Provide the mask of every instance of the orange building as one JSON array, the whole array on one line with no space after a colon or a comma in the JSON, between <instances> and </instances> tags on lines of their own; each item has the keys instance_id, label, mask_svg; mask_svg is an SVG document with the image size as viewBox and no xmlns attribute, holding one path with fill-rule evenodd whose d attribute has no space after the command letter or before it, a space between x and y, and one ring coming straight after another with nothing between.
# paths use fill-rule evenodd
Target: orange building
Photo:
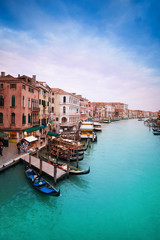
<instances>
[{"instance_id":1,"label":"orange building","mask_svg":"<svg viewBox=\"0 0 160 240\"><path fill-rule=\"evenodd\" d=\"M36 78L35 74L32 78L24 75L22 76L18 75L18 77L14 77L10 75L5 75L2 71L0 78L0 131L4 132L9 133L9 138L10 142L15 142L22 138L24 133L25 129L35 126L39 125L39 107L38 94L38 90L35 86Z\"/></svg>"}]
</instances>

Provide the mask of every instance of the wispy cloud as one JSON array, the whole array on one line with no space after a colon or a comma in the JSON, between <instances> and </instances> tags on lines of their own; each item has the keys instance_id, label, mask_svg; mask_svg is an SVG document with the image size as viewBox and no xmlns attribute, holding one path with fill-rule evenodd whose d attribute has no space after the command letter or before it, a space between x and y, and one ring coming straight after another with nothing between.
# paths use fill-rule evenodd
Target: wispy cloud
<instances>
[{"instance_id":1,"label":"wispy cloud","mask_svg":"<svg viewBox=\"0 0 160 240\"><path fill-rule=\"evenodd\" d=\"M139 108L144 109L158 110L160 108L159 104L160 100L159 94L160 86L160 79L157 70L146 65L142 57L139 57L137 53L133 52L122 45L114 45L111 38L97 36L93 29L84 29L83 26L72 21L64 24L51 24L49 29L46 30L38 39L32 31L18 31L5 28L1 28L0 33L0 69L10 74L16 75L19 73L29 75L36 74L38 79L46 82L52 87L58 87L71 92L75 92L82 95L92 101L120 101L128 103L130 108L137 109Z\"/></svg>"}]
</instances>

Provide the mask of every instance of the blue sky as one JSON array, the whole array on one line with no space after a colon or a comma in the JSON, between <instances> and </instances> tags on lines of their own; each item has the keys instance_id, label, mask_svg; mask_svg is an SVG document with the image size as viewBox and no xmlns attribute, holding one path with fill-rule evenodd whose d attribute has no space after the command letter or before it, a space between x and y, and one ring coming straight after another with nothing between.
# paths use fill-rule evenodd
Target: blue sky
<instances>
[{"instance_id":1,"label":"blue sky","mask_svg":"<svg viewBox=\"0 0 160 240\"><path fill-rule=\"evenodd\" d=\"M120 0L108 1L86 0L77 1L69 0L62 1L40 0L0 0L0 70L15 76L19 73L31 76L36 74L39 81L45 81L52 87L58 87L70 92L75 92L82 95L92 101L118 101L128 103L130 109L140 109L156 111L160 108L160 58L159 54L160 50L160 5L159 1Z\"/></svg>"}]
</instances>

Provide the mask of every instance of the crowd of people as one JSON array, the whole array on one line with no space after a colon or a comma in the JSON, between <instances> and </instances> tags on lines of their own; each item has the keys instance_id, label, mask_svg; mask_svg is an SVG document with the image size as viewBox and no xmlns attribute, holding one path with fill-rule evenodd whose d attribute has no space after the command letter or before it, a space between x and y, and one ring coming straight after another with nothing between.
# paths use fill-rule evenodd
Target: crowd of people
<instances>
[{"instance_id":1,"label":"crowd of people","mask_svg":"<svg viewBox=\"0 0 160 240\"><path fill-rule=\"evenodd\" d=\"M17 143L17 149L19 154L22 152L26 152L27 148L28 148L28 144L27 141L21 140L21 141Z\"/></svg>"}]
</instances>

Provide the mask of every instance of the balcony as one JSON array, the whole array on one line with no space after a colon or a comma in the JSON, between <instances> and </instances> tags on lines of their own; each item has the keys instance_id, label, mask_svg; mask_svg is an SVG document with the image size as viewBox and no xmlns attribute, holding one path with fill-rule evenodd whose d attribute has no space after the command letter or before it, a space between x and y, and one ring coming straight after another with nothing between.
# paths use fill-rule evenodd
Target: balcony
<instances>
[{"instance_id":1,"label":"balcony","mask_svg":"<svg viewBox=\"0 0 160 240\"><path fill-rule=\"evenodd\" d=\"M41 108L32 106L31 111L34 112L39 112L41 110L39 109Z\"/></svg>"}]
</instances>

